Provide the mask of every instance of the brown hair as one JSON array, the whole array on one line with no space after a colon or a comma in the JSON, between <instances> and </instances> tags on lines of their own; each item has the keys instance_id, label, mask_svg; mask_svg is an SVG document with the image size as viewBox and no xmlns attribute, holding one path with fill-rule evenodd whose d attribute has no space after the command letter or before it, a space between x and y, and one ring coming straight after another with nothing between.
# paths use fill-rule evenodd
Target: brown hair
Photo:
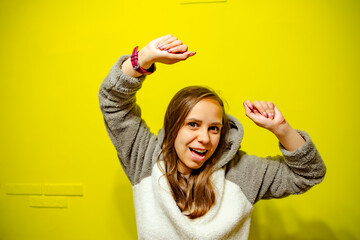
<instances>
[{"instance_id":1,"label":"brown hair","mask_svg":"<svg viewBox=\"0 0 360 240\"><path fill-rule=\"evenodd\" d=\"M199 86L190 86L182 89L172 98L167 109L164 120L164 139L162 145L162 152L165 165L165 169L164 173L170 186L173 196L178 206L182 212L186 212L187 216L192 219L200 217L206 214L215 202L215 195L210 178L215 164L218 160L221 154L226 147L226 136L229 130L229 125L223 102L219 96L213 91L207 88ZM178 161L180 161L175 150L174 143L179 130L183 126L185 119L191 110L197 103L206 98L217 100L222 109L222 122L223 126L221 130L220 140L216 150L210 158L205 162L201 168L193 170L188 178L184 177L178 170Z\"/></svg>"}]
</instances>

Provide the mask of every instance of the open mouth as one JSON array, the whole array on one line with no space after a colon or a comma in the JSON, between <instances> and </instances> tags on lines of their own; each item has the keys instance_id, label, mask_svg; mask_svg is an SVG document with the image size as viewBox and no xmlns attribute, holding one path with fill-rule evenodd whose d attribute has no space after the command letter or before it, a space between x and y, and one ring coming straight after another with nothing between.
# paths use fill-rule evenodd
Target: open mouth
<instances>
[{"instance_id":1,"label":"open mouth","mask_svg":"<svg viewBox=\"0 0 360 240\"><path fill-rule=\"evenodd\" d=\"M190 151L198 155L203 157L204 155L205 157L205 153L206 154L208 150L204 150L194 149L189 147Z\"/></svg>"}]
</instances>

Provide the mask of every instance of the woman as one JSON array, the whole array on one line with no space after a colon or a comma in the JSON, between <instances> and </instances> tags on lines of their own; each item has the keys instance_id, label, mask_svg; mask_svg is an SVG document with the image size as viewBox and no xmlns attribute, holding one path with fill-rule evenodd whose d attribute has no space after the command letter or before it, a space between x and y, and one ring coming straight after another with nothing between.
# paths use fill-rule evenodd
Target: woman
<instances>
[{"instance_id":1,"label":"woman","mask_svg":"<svg viewBox=\"0 0 360 240\"><path fill-rule=\"evenodd\" d=\"M214 92L206 88L195 86L185 88L179 91L170 102L165 116L164 127L157 136L151 133L141 117L140 109L135 100L135 94L141 87L146 75L155 71L155 63L172 64L194 56L195 52L188 51L188 47L171 34L154 40L138 52L136 47L130 59L128 54L119 58L102 84L99 93L100 105L104 118L107 131L117 151L120 162L133 187L133 192L138 234L139 239L248 239L252 207L259 199L279 198L294 194L300 194L322 181L326 170L324 163L309 136L305 132L293 130L281 113L272 102L245 101L244 106L246 115L259 126L271 131L279 140L283 155L270 158L262 158L248 155L239 149L243 134L243 127L237 119L225 113L222 101Z\"/></svg>"}]
</instances>

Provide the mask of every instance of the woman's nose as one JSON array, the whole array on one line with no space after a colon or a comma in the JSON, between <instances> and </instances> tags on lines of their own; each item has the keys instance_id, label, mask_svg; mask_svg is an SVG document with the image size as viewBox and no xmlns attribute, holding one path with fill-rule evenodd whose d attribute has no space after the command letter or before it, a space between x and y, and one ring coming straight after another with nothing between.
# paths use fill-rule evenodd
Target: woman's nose
<instances>
[{"instance_id":1,"label":"woman's nose","mask_svg":"<svg viewBox=\"0 0 360 240\"><path fill-rule=\"evenodd\" d=\"M209 143L210 139L209 134L207 130L207 129L205 130L200 130L199 133L198 137L198 141L205 144Z\"/></svg>"}]
</instances>

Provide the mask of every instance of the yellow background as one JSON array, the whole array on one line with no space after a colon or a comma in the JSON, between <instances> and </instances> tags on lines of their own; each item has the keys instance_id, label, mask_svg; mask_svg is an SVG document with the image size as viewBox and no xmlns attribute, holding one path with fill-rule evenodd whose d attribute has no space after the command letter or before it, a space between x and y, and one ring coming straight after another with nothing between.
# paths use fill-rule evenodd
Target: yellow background
<instances>
[{"instance_id":1,"label":"yellow background","mask_svg":"<svg viewBox=\"0 0 360 240\"><path fill-rule=\"evenodd\" d=\"M325 180L305 194L278 200L262 201L255 204L250 239L360 239L359 176L359 79L359 1L344 0L256 1L229 0L225 2L189 4L179 1L107 1L26 1L0 1L0 107L1 111L0 140L0 240L44 239L137 239L131 186L121 169L114 149L107 135L98 105L98 87L119 55L130 53L135 45L142 47L152 39L170 33L183 40L198 54L185 62L170 66L159 64L157 72L148 77L138 95L138 101L142 108L144 118L154 133L161 128L165 109L172 95L183 86L199 84L209 86L219 91L228 104L228 112L240 119L246 129L242 148L251 154L262 156L279 154L276 138L266 131L255 126L244 114L242 103L246 99L273 100L293 127L305 130L310 134L326 163L328 170ZM47 208L29 207L29 195L10 195L5 188L10 184L77 184L83 186L84 195L65 197L69 205L65 208Z\"/></svg>"}]
</instances>

